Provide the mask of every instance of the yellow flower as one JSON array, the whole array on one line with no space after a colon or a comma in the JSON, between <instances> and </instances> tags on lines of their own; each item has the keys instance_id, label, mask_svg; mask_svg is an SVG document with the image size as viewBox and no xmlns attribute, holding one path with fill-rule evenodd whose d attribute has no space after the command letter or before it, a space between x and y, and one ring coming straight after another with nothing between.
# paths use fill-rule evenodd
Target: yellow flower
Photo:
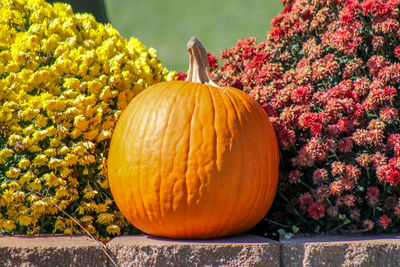
<instances>
[{"instance_id":1,"label":"yellow flower","mask_svg":"<svg viewBox=\"0 0 400 267\"><path fill-rule=\"evenodd\" d=\"M65 145L61 146L63 147L58 148L57 153L59 155L64 155L68 153L69 151L70 153L70 149Z\"/></svg>"},{"instance_id":2,"label":"yellow flower","mask_svg":"<svg viewBox=\"0 0 400 267\"><path fill-rule=\"evenodd\" d=\"M33 219L31 216L23 215L22 215L18 217L18 221L21 225L25 226L29 226L32 223Z\"/></svg>"},{"instance_id":3,"label":"yellow flower","mask_svg":"<svg viewBox=\"0 0 400 267\"><path fill-rule=\"evenodd\" d=\"M93 199L98 193L98 191L94 190L90 190L92 191L89 191L84 194L84 198L89 199Z\"/></svg>"},{"instance_id":4,"label":"yellow flower","mask_svg":"<svg viewBox=\"0 0 400 267\"><path fill-rule=\"evenodd\" d=\"M105 189L109 189L109 184L108 179L102 180L98 179L97 182L100 184L101 188Z\"/></svg>"},{"instance_id":5,"label":"yellow flower","mask_svg":"<svg viewBox=\"0 0 400 267\"><path fill-rule=\"evenodd\" d=\"M30 194L27 199L30 203L32 203L37 201L41 198L37 195L35 194Z\"/></svg>"},{"instance_id":6,"label":"yellow flower","mask_svg":"<svg viewBox=\"0 0 400 267\"><path fill-rule=\"evenodd\" d=\"M14 190L5 189L3 192L3 202L4 200L7 204L8 203L12 202L17 194L14 191Z\"/></svg>"},{"instance_id":7,"label":"yellow flower","mask_svg":"<svg viewBox=\"0 0 400 267\"><path fill-rule=\"evenodd\" d=\"M107 234L108 233L112 235L119 235L120 233L120 227L116 225L110 225L106 227Z\"/></svg>"},{"instance_id":8,"label":"yellow flower","mask_svg":"<svg viewBox=\"0 0 400 267\"><path fill-rule=\"evenodd\" d=\"M33 133L34 131L35 133L35 126L32 124L30 125L25 128L24 129L23 131L24 135L29 135Z\"/></svg>"},{"instance_id":9,"label":"yellow flower","mask_svg":"<svg viewBox=\"0 0 400 267\"><path fill-rule=\"evenodd\" d=\"M112 223L113 223L115 217L114 214L106 213L102 213L98 215L96 222L101 223L99 224L110 225Z\"/></svg>"},{"instance_id":10,"label":"yellow flower","mask_svg":"<svg viewBox=\"0 0 400 267\"><path fill-rule=\"evenodd\" d=\"M45 213L46 211L47 205L44 201L40 200L36 201L32 204L32 209L34 214L41 215Z\"/></svg>"},{"instance_id":11,"label":"yellow flower","mask_svg":"<svg viewBox=\"0 0 400 267\"><path fill-rule=\"evenodd\" d=\"M20 199L18 200L24 199L25 195L25 193L20 191L21 187L21 185L16 181L14 180L9 183L8 182L8 187L12 190L16 191L16 195L15 199Z\"/></svg>"},{"instance_id":12,"label":"yellow flower","mask_svg":"<svg viewBox=\"0 0 400 267\"><path fill-rule=\"evenodd\" d=\"M29 147L28 150L33 153L36 152L40 152L42 150L39 146L35 145L33 145Z\"/></svg>"},{"instance_id":13,"label":"yellow flower","mask_svg":"<svg viewBox=\"0 0 400 267\"><path fill-rule=\"evenodd\" d=\"M48 148L50 149L45 149L47 150L43 151L43 155L44 154L49 157L53 157L57 155L57 153L56 149L52 148Z\"/></svg>"},{"instance_id":14,"label":"yellow flower","mask_svg":"<svg viewBox=\"0 0 400 267\"><path fill-rule=\"evenodd\" d=\"M56 191L55 197L56 196L58 198L62 198L68 196L69 194L67 188L63 187L59 187Z\"/></svg>"},{"instance_id":15,"label":"yellow flower","mask_svg":"<svg viewBox=\"0 0 400 267\"><path fill-rule=\"evenodd\" d=\"M0 229L2 228L6 230L11 231L15 229L16 227L15 222L11 220L0 219Z\"/></svg>"},{"instance_id":16,"label":"yellow flower","mask_svg":"<svg viewBox=\"0 0 400 267\"><path fill-rule=\"evenodd\" d=\"M28 188L32 189L33 190L39 191L42 189L41 180L39 178L35 178L37 179L34 179L34 181L28 184Z\"/></svg>"},{"instance_id":17,"label":"yellow flower","mask_svg":"<svg viewBox=\"0 0 400 267\"><path fill-rule=\"evenodd\" d=\"M96 95L99 95L101 91L101 89L103 86L103 84L99 81L94 80L94 81L89 82L88 85L88 92Z\"/></svg>"},{"instance_id":18,"label":"yellow flower","mask_svg":"<svg viewBox=\"0 0 400 267\"><path fill-rule=\"evenodd\" d=\"M46 182L46 185L50 186L48 187L56 186L60 184L60 180L63 180L59 178L53 173L55 172L51 172L46 174L43 176L43 178Z\"/></svg>"},{"instance_id":19,"label":"yellow flower","mask_svg":"<svg viewBox=\"0 0 400 267\"><path fill-rule=\"evenodd\" d=\"M50 147L57 147L63 142L58 138L54 138L50 140ZM60 135L60 132L59 133Z\"/></svg>"},{"instance_id":20,"label":"yellow flower","mask_svg":"<svg viewBox=\"0 0 400 267\"><path fill-rule=\"evenodd\" d=\"M107 240L107 235L120 233L121 229L116 225L100 231L98 224L94 225L91 213L101 214L99 221L112 225L112 212L105 214L111 207L110 192L108 186L105 152L114 127L122 111L132 98L151 84L173 78L174 74L163 68L153 48L147 49L136 37L126 41L110 24L106 25L96 22L93 16L88 14L75 14L69 5L58 3L52 5L43 0L0 0L0 103L0 123L6 127L6 133L0 143L0 165L6 180L0 184L0 206L7 209L0 216L0 228L31 234L47 231L60 231L69 234L81 232L69 219L55 219L55 225L45 224L45 230L35 225L40 215L59 216L59 212L53 203L64 209L78 208L71 215L80 218L89 231L102 240ZM82 194L77 190L83 186L95 186L96 190L89 189ZM24 227L14 227L17 222ZM106 233L104 237L99 233Z\"/></svg>"},{"instance_id":21,"label":"yellow flower","mask_svg":"<svg viewBox=\"0 0 400 267\"><path fill-rule=\"evenodd\" d=\"M76 212L80 215L84 214L85 212L85 208L81 205L79 205L76 210Z\"/></svg>"},{"instance_id":22,"label":"yellow flower","mask_svg":"<svg viewBox=\"0 0 400 267\"><path fill-rule=\"evenodd\" d=\"M115 122L111 120L107 120L101 125L101 129L106 130L113 128L115 124Z\"/></svg>"},{"instance_id":23,"label":"yellow flower","mask_svg":"<svg viewBox=\"0 0 400 267\"><path fill-rule=\"evenodd\" d=\"M92 224L94 219L93 218L92 216L86 215L80 218L79 219L80 222L86 224Z\"/></svg>"},{"instance_id":24,"label":"yellow flower","mask_svg":"<svg viewBox=\"0 0 400 267\"><path fill-rule=\"evenodd\" d=\"M85 155L78 160L79 164L85 166L83 165L88 165L92 163L96 162L96 160L94 156L95 155L87 154L89 155Z\"/></svg>"},{"instance_id":25,"label":"yellow flower","mask_svg":"<svg viewBox=\"0 0 400 267\"><path fill-rule=\"evenodd\" d=\"M20 184L24 184L36 178L36 175L31 171L26 172L24 175L23 175L20 177L19 182Z\"/></svg>"},{"instance_id":26,"label":"yellow flower","mask_svg":"<svg viewBox=\"0 0 400 267\"><path fill-rule=\"evenodd\" d=\"M18 177L20 173L20 169L14 167L10 168L6 173L6 176L9 178L16 178Z\"/></svg>"},{"instance_id":27,"label":"yellow flower","mask_svg":"<svg viewBox=\"0 0 400 267\"><path fill-rule=\"evenodd\" d=\"M88 122L83 115L78 115L80 116L76 116L74 120L74 126L81 131L86 131L87 127L88 129L89 124Z\"/></svg>"},{"instance_id":28,"label":"yellow flower","mask_svg":"<svg viewBox=\"0 0 400 267\"><path fill-rule=\"evenodd\" d=\"M55 169L61 167L65 165L65 162L63 160L52 157L51 157L49 162L48 164L48 168L51 169Z\"/></svg>"},{"instance_id":29,"label":"yellow flower","mask_svg":"<svg viewBox=\"0 0 400 267\"><path fill-rule=\"evenodd\" d=\"M74 154L67 154L65 158L64 156L64 160L66 164L66 166L71 166L76 164L77 163L79 158L78 155Z\"/></svg>"},{"instance_id":30,"label":"yellow flower","mask_svg":"<svg viewBox=\"0 0 400 267\"><path fill-rule=\"evenodd\" d=\"M25 157L21 159L18 164L18 167L22 169L25 169L30 166L31 162L26 158Z\"/></svg>"},{"instance_id":31,"label":"yellow flower","mask_svg":"<svg viewBox=\"0 0 400 267\"><path fill-rule=\"evenodd\" d=\"M14 72L14 73L19 71L20 69L20 67L15 63L11 63L7 65L6 68L6 72L10 73Z\"/></svg>"},{"instance_id":32,"label":"yellow flower","mask_svg":"<svg viewBox=\"0 0 400 267\"><path fill-rule=\"evenodd\" d=\"M95 209L96 213L104 213L108 210L109 206L109 204L103 203L99 204L98 204Z\"/></svg>"},{"instance_id":33,"label":"yellow flower","mask_svg":"<svg viewBox=\"0 0 400 267\"><path fill-rule=\"evenodd\" d=\"M0 164L4 164L6 160L7 159L12 156L14 155L14 151L10 149L6 148L5 148L0 151Z\"/></svg>"},{"instance_id":34,"label":"yellow flower","mask_svg":"<svg viewBox=\"0 0 400 267\"><path fill-rule=\"evenodd\" d=\"M73 172L73 170L66 167L62 167L60 170L60 174L61 178L65 178Z\"/></svg>"},{"instance_id":35,"label":"yellow flower","mask_svg":"<svg viewBox=\"0 0 400 267\"><path fill-rule=\"evenodd\" d=\"M57 134L57 130L54 126L53 124L52 126L51 126L47 128L46 127L46 132L47 136L53 136Z\"/></svg>"},{"instance_id":36,"label":"yellow flower","mask_svg":"<svg viewBox=\"0 0 400 267\"><path fill-rule=\"evenodd\" d=\"M65 228L63 233L66 235L73 235L73 232L71 228Z\"/></svg>"},{"instance_id":37,"label":"yellow flower","mask_svg":"<svg viewBox=\"0 0 400 267\"><path fill-rule=\"evenodd\" d=\"M84 134L84 138L88 140L92 140L96 138L98 136L99 132L99 130L97 129L95 129L91 131Z\"/></svg>"},{"instance_id":38,"label":"yellow flower","mask_svg":"<svg viewBox=\"0 0 400 267\"><path fill-rule=\"evenodd\" d=\"M96 142L100 142L105 140L106 139L110 139L112 135L111 131L107 130L102 130L96 138Z\"/></svg>"},{"instance_id":39,"label":"yellow flower","mask_svg":"<svg viewBox=\"0 0 400 267\"><path fill-rule=\"evenodd\" d=\"M32 165L36 166L40 167L38 166L43 166L47 164L48 162L48 157L44 154L40 154L34 158L32 162Z\"/></svg>"},{"instance_id":40,"label":"yellow flower","mask_svg":"<svg viewBox=\"0 0 400 267\"><path fill-rule=\"evenodd\" d=\"M8 139L8 145L14 147L18 142L22 142L23 138L22 136L16 134L12 134Z\"/></svg>"},{"instance_id":41,"label":"yellow flower","mask_svg":"<svg viewBox=\"0 0 400 267\"><path fill-rule=\"evenodd\" d=\"M64 231L66 224L65 226L64 219L62 218L58 218L55 223L54 229L60 231Z\"/></svg>"},{"instance_id":42,"label":"yellow flower","mask_svg":"<svg viewBox=\"0 0 400 267\"><path fill-rule=\"evenodd\" d=\"M70 133L71 138L76 139L80 136L82 135L82 131L78 129L74 129L71 133L71 135Z\"/></svg>"},{"instance_id":43,"label":"yellow flower","mask_svg":"<svg viewBox=\"0 0 400 267\"><path fill-rule=\"evenodd\" d=\"M32 141L35 143L37 143L43 140L47 137L47 135L46 131L35 131L32 135Z\"/></svg>"}]
</instances>

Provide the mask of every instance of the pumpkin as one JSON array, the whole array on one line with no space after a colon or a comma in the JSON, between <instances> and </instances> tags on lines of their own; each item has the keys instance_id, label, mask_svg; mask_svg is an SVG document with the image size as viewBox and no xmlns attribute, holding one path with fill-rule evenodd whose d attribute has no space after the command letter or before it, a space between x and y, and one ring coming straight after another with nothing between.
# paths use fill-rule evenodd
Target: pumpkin
<instances>
[{"instance_id":1,"label":"pumpkin","mask_svg":"<svg viewBox=\"0 0 400 267\"><path fill-rule=\"evenodd\" d=\"M115 201L122 214L137 228L147 234L171 238L190 239L202 239L217 238L241 233L253 227L265 216L273 201L277 189L279 157L277 140L272 124L262 107L243 91L229 87L218 87L210 78L207 55L205 49L197 39L193 38L188 43L190 62L187 80L164 82L153 85L136 96L122 113L114 130L110 146L108 160L108 171L110 188Z\"/></svg>"}]
</instances>

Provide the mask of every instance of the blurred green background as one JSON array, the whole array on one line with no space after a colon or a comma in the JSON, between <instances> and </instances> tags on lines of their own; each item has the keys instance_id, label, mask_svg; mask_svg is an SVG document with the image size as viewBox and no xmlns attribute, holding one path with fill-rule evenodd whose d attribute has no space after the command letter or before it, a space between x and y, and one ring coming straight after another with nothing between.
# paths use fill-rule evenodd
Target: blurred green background
<instances>
[{"instance_id":1,"label":"blurred green background","mask_svg":"<svg viewBox=\"0 0 400 267\"><path fill-rule=\"evenodd\" d=\"M124 37L134 36L148 47L154 47L157 51L158 57L168 69L179 71L187 71L188 59L186 44L190 37L195 36L200 40L208 51L219 57L221 50L234 46L237 40L242 38L255 37L260 41L265 40L267 31L270 27L270 20L284 9L280 0L204 0L200 1L184 0L167 1L159 0L105 0L105 4L109 21Z\"/></svg>"}]
</instances>

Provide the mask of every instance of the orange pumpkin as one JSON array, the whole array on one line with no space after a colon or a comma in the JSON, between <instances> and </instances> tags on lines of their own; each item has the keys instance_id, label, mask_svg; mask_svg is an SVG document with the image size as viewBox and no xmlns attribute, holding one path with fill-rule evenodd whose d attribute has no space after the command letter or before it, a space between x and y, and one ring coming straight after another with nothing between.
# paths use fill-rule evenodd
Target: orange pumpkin
<instances>
[{"instance_id":1,"label":"orange pumpkin","mask_svg":"<svg viewBox=\"0 0 400 267\"><path fill-rule=\"evenodd\" d=\"M191 57L187 81L175 81L158 83L143 91L134 98L123 112L116 126L113 134L108 157L108 170L110 187L117 206L127 219L136 227L146 233L158 236L187 239L205 239L222 237L241 233L249 229L259 222L270 208L276 192L278 177L279 154L276 136L272 125L265 111L247 94L235 88L225 87L220 88L210 80L206 52L197 39L192 38L187 45Z\"/></svg>"}]
</instances>

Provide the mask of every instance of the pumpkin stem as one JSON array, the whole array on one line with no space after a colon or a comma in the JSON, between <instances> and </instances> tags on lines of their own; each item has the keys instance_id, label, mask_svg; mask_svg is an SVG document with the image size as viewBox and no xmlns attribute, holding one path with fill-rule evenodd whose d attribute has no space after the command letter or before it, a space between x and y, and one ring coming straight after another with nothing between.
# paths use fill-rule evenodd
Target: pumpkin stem
<instances>
[{"instance_id":1,"label":"pumpkin stem","mask_svg":"<svg viewBox=\"0 0 400 267\"><path fill-rule=\"evenodd\" d=\"M210 85L217 87L220 87L213 82L210 76L209 69L209 65L207 53L205 49L198 39L193 37L188 41L187 48L190 55L188 75L185 81L188 81Z\"/></svg>"}]
</instances>

